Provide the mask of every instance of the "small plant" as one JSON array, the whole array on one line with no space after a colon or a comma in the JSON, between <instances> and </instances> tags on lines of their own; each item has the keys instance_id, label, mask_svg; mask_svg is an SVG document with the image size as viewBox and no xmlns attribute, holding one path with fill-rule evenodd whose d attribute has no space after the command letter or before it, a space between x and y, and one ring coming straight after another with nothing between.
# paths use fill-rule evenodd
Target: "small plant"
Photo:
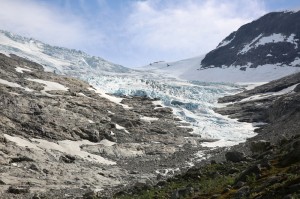
<instances>
[{"instance_id":1,"label":"small plant","mask_svg":"<svg viewBox=\"0 0 300 199\"><path fill-rule=\"evenodd\" d=\"M252 175L247 175L246 178L246 182L249 184L254 184L256 181L256 175L254 174L250 174Z\"/></svg>"}]
</instances>

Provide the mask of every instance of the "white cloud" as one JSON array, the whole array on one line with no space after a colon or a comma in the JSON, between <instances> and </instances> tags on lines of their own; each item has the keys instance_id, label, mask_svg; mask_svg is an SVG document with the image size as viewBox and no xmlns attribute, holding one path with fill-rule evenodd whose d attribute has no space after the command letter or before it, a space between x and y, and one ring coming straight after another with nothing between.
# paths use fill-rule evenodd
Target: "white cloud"
<instances>
[{"instance_id":1,"label":"white cloud","mask_svg":"<svg viewBox=\"0 0 300 199\"><path fill-rule=\"evenodd\" d=\"M35 38L54 45L64 46L74 48L87 49L89 45L102 40L104 36L97 30L89 30L82 18L76 16L69 12L65 12L63 8L59 9L59 8L52 7L48 4L43 4L37 1L31 0L0 0L1 9L0 14L0 29L11 31L18 34Z\"/></svg>"},{"instance_id":2,"label":"white cloud","mask_svg":"<svg viewBox=\"0 0 300 199\"><path fill-rule=\"evenodd\" d=\"M203 54L214 48L226 36L243 24L261 16L265 11L263 1L254 0L148 0L122 1L122 6L114 6L117 2L108 0L86 1L62 0L64 7L55 7L52 1L28 0L0 0L1 9L0 14L0 28L25 36L30 36L50 44L83 50L94 55L98 55L113 62L122 64L126 66L141 66L153 61L162 60L177 60ZM78 7L74 11L74 4Z\"/></svg>"},{"instance_id":3,"label":"white cloud","mask_svg":"<svg viewBox=\"0 0 300 199\"><path fill-rule=\"evenodd\" d=\"M131 45L144 51L155 51L161 55L166 55L160 59L174 59L185 58L206 53L210 50L217 46L218 43L233 31L237 29L242 25L260 16L265 12L263 4L256 0L252 1L224 0L204 0L168 1L162 6L163 0L148 1L136 2L132 14L130 15L126 24L128 34L131 41Z\"/></svg>"}]
</instances>

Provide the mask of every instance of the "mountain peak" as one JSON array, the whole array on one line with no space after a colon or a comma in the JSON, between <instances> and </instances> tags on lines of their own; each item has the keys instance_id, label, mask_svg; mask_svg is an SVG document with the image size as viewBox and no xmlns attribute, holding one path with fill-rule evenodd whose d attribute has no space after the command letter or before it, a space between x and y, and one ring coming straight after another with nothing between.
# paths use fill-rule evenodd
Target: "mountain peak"
<instances>
[{"instance_id":1,"label":"mountain peak","mask_svg":"<svg viewBox=\"0 0 300 199\"><path fill-rule=\"evenodd\" d=\"M300 23L300 12L288 11L283 12L271 12L256 20L250 23L243 25L239 29L228 36L218 45L216 49L208 53L201 62L202 68L220 67L227 66L240 66L238 67L247 66L254 68L267 64L297 66L300 64L295 60L298 60L300 56L300 33L299 29Z\"/></svg>"}]
</instances>

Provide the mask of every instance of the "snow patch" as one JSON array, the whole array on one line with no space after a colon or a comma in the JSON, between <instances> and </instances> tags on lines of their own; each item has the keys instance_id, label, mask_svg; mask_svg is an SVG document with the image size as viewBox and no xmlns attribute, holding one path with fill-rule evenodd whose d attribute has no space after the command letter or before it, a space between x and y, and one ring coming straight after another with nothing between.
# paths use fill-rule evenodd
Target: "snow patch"
<instances>
[{"instance_id":1,"label":"snow patch","mask_svg":"<svg viewBox=\"0 0 300 199\"><path fill-rule=\"evenodd\" d=\"M89 153L81 150L81 146L84 145L98 145L99 143L93 143L87 140L76 141L66 140L56 142L56 143L41 139L35 139L27 140L24 138L22 138L14 136L10 136L6 134L3 135L9 140L16 143L18 146L22 147L26 147L38 150L45 150L50 153L55 157L56 156L54 152L52 151L60 151L58 152L69 154L67 155L77 156L85 160L93 162L97 162L103 164L112 165L117 164L114 162L106 159L100 156ZM100 144L102 144L106 146L110 146L114 144L113 143L103 140L105 141L100 142Z\"/></svg>"},{"instance_id":2,"label":"snow patch","mask_svg":"<svg viewBox=\"0 0 300 199\"><path fill-rule=\"evenodd\" d=\"M64 86L65 85L60 84L56 82L47 81L39 79L35 79L27 78L27 80L43 84L45 85L43 90L40 92L47 93L45 92L55 90L64 91L68 91L69 88Z\"/></svg>"},{"instance_id":3,"label":"snow patch","mask_svg":"<svg viewBox=\"0 0 300 199\"><path fill-rule=\"evenodd\" d=\"M10 141L17 143L17 145L21 147L25 147L38 150L41 150L41 148L37 147L36 143L33 142L29 140L14 136L11 136L7 134L3 134L5 138L9 140Z\"/></svg>"},{"instance_id":4,"label":"snow patch","mask_svg":"<svg viewBox=\"0 0 300 199\"><path fill-rule=\"evenodd\" d=\"M269 82L241 82L236 84L243 86L244 86L244 89L249 90L251 90L258 86L268 83Z\"/></svg>"},{"instance_id":5,"label":"snow patch","mask_svg":"<svg viewBox=\"0 0 300 199\"><path fill-rule=\"evenodd\" d=\"M130 109L132 108L127 105L121 103L124 98L121 98L106 94L105 92L99 89L89 88L88 89L93 91L99 94L100 94L101 97L105 98L114 103L120 105L125 109Z\"/></svg>"},{"instance_id":6,"label":"snow patch","mask_svg":"<svg viewBox=\"0 0 300 199\"><path fill-rule=\"evenodd\" d=\"M96 123L94 121L90 120L87 121L91 124Z\"/></svg>"},{"instance_id":7,"label":"snow patch","mask_svg":"<svg viewBox=\"0 0 300 199\"><path fill-rule=\"evenodd\" d=\"M254 43L257 42L258 39L262 37L262 34L261 34L258 36L250 42L251 43L244 46L244 48L237 54L244 54L248 52L252 47L250 46Z\"/></svg>"},{"instance_id":8,"label":"snow patch","mask_svg":"<svg viewBox=\"0 0 300 199\"><path fill-rule=\"evenodd\" d=\"M112 112L108 110L107 110L108 113L113 115L116 114Z\"/></svg>"},{"instance_id":9,"label":"snow patch","mask_svg":"<svg viewBox=\"0 0 300 199\"><path fill-rule=\"evenodd\" d=\"M108 139L104 139L102 140L98 143L105 146L109 146L107 147L115 145L117 143L107 140Z\"/></svg>"},{"instance_id":10,"label":"snow patch","mask_svg":"<svg viewBox=\"0 0 300 199\"><path fill-rule=\"evenodd\" d=\"M295 39L296 34L290 34L292 35L288 36L278 33L273 33L272 35L263 37L261 33L257 38L253 39L251 43L244 46L244 48L237 54L243 54L247 53L250 49L255 48L256 48L259 46L264 45L270 43L287 42L292 44L295 45L295 49L298 48L298 45L296 41L298 41L298 39Z\"/></svg>"},{"instance_id":11,"label":"snow patch","mask_svg":"<svg viewBox=\"0 0 300 199\"><path fill-rule=\"evenodd\" d=\"M191 74L187 77L191 80L196 80L206 82L217 82L240 83L244 82L251 83L267 82L284 77L285 76L299 72L300 72L300 67L294 67L286 65L283 65L280 63L276 64L272 64L260 65L255 68L247 68L247 71L240 70L240 66L230 66L226 69L218 68L210 68L203 70L195 71ZM300 62L300 60L297 59L293 64Z\"/></svg>"},{"instance_id":12,"label":"snow patch","mask_svg":"<svg viewBox=\"0 0 300 199\"><path fill-rule=\"evenodd\" d=\"M233 41L235 37L234 37L230 40L224 40L216 47L219 48L227 45Z\"/></svg>"},{"instance_id":13,"label":"snow patch","mask_svg":"<svg viewBox=\"0 0 300 199\"><path fill-rule=\"evenodd\" d=\"M35 91L31 89L26 87L22 87L22 86L16 83L7 81L7 80L0 79L0 84L3 84L8 86L11 87L21 88L25 90L26 91L30 92Z\"/></svg>"},{"instance_id":14,"label":"snow patch","mask_svg":"<svg viewBox=\"0 0 300 199\"><path fill-rule=\"evenodd\" d=\"M159 120L159 118L149 117L145 116L141 116L140 119L145 121L152 122L150 121L155 121Z\"/></svg>"},{"instance_id":15,"label":"snow patch","mask_svg":"<svg viewBox=\"0 0 300 199\"><path fill-rule=\"evenodd\" d=\"M298 57L297 56L293 62L291 62L292 67L293 66L298 66L299 68L300 62L300 58Z\"/></svg>"},{"instance_id":16,"label":"snow patch","mask_svg":"<svg viewBox=\"0 0 300 199\"><path fill-rule=\"evenodd\" d=\"M23 73L23 71L26 71L31 72L32 70L20 67L17 67L15 68L16 72Z\"/></svg>"},{"instance_id":17,"label":"snow patch","mask_svg":"<svg viewBox=\"0 0 300 199\"><path fill-rule=\"evenodd\" d=\"M241 100L240 102L244 102L258 100L270 97L271 96L277 96L284 95L289 93L294 92L295 87L300 83L296 84L281 90L282 91L275 92L271 92L255 95L249 97Z\"/></svg>"},{"instance_id":18,"label":"snow patch","mask_svg":"<svg viewBox=\"0 0 300 199\"><path fill-rule=\"evenodd\" d=\"M126 128L117 124L114 125L116 125L116 129L120 130L124 130L127 134L131 134L126 130Z\"/></svg>"}]
</instances>

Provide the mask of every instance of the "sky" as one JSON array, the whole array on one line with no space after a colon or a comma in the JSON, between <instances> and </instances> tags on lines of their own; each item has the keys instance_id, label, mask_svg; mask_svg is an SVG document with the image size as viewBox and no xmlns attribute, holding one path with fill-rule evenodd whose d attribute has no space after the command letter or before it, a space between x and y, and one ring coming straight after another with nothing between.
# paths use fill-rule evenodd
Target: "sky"
<instances>
[{"instance_id":1,"label":"sky","mask_svg":"<svg viewBox=\"0 0 300 199\"><path fill-rule=\"evenodd\" d=\"M114 63L129 67L136 67L143 66L156 61L175 61L206 54L217 46L224 38L244 24L252 21L269 12L287 10L300 10L300 0L0 0L0 29L10 31L16 34L37 39L48 44L80 50L92 55L101 57Z\"/></svg>"}]
</instances>

